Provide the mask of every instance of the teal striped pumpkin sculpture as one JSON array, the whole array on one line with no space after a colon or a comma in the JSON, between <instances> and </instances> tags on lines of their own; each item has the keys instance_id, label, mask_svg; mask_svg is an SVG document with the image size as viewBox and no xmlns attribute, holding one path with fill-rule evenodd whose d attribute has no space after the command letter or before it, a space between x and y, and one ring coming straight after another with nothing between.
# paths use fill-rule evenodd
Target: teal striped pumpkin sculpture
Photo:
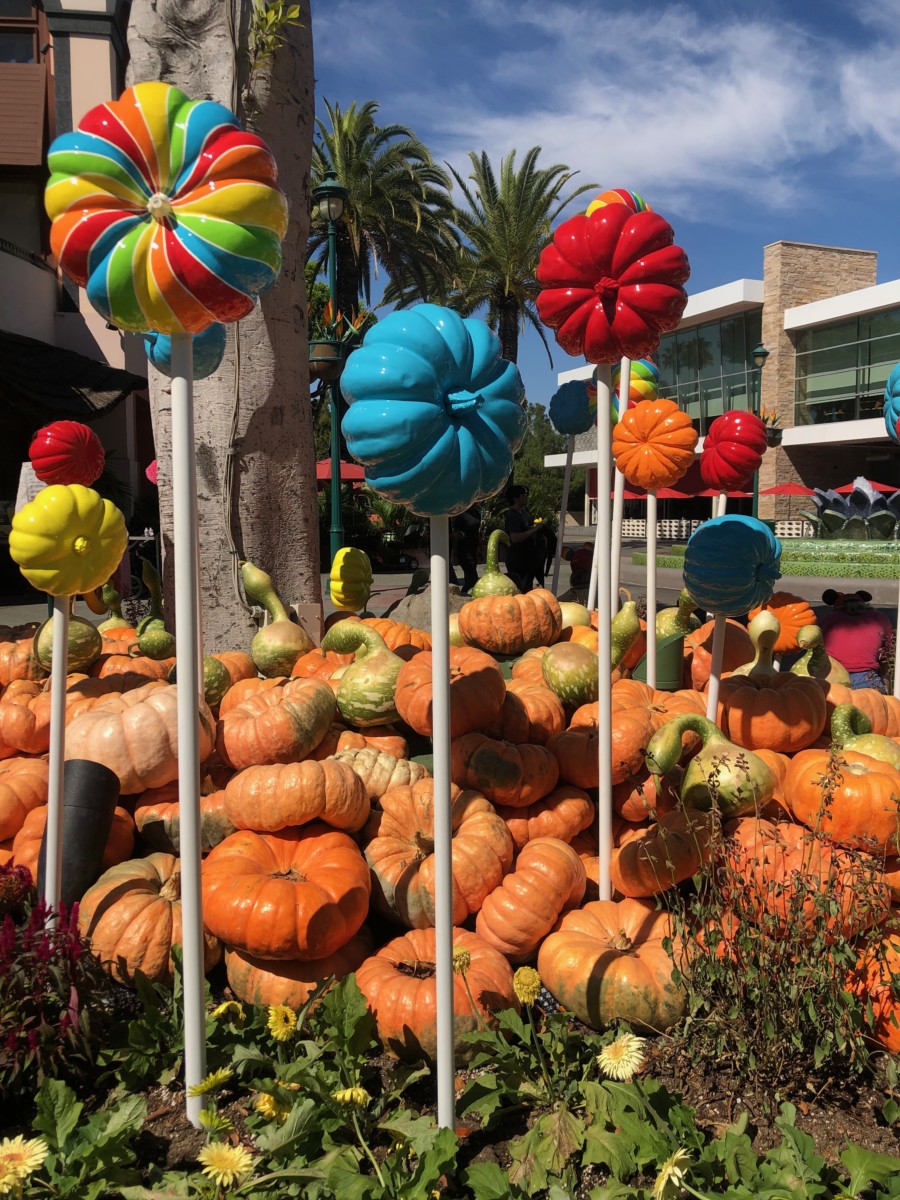
<instances>
[{"instance_id":1,"label":"teal striped pumpkin sculpture","mask_svg":"<svg viewBox=\"0 0 900 1200\"><path fill-rule=\"evenodd\" d=\"M736 515L726 515L706 522L699 526L688 542L684 560L684 585L697 607L713 613L720 613L734 617L745 615L753 608L764 604L772 595L775 583L781 576L780 568L781 544L768 527L756 518Z\"/></svg>"},{"instance_id":2,"label":"teal striped pumpkin sculpture","mask_svg":"<svg viewBox=\"0 0 900 1200\"><path fill-rule=\"evenodd\" d=\"M898 363L891 372L888 378L884 395L883 415L887 432L893 442L900 444L900 363Z\"/></svg>"}]
</instances>

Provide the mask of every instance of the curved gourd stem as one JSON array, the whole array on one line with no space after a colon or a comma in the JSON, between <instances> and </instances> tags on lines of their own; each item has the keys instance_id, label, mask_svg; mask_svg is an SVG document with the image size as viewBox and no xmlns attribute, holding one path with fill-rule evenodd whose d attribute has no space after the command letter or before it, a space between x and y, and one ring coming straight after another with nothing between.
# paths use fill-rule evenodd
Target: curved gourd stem
<instances>
[{"instance_id":1,"label":"curved gourd stem","mask_svg":"<svg viewBox=\"0 0 900 1200\"><path fill-rule=\"evenodd\" d=\"M162 588L159 574L153 563L142 555L141 559L142 567L142 580L150 595L150 611L146 620L162 617Z\"/></svg>"},{"instance_id":2,"label":"curved gourd stem","mask_svg":"<svg viewBox=\"0 0 900 1200\"><path fill-rule=\"evenodd\" d=\"M265 572L245 560L241 565L241 575L245 593L248 599L262 606L268 613L272 622L283 620L290 621L290 614L278 595L271 577Z\"/></svg>"},{"instance_id":3,"label":"curved gourd stem","mask_svg":"<svg viewBox=\"0 0 900 1200\"><path fill-rule=\"evenodd\" d=\"M490 595L519 595L519 590L511 578L501 572L499 564L499 545L511 546L510 538L503 529L496 529L488 536L485 571L471 590L471 596L475 599Z\"/></svg>"},{"instance_id":4,"label":"curved gourd stem","mask_svg":"<svg viewBox=\"0 0 900 1200\"><path fill-rule=\"evenodd\" d=\"M376 630L360 621L338 621L327 632L321 643L321 649L335 651L341 653L353 653L357 655L357 660L362 661L382 652L390 653L384 639Z\"/></svg>"},{"instance_id":5,"label":"curved gourd stem","mask_svg":"<svg viewBox=\"0 0 900 1200\"><path fill-rule=\"evenodd\" d=\"M832 716L831 725L832 743L837 746L842 746L853 737L871 734L872 726L867 716L857 706L847 703L836 706Z\"/></svg>"},{"instance_id":6,"label":"curved gourd stem","mask_svg":"<svg viewBox=\"0 0 900 1200\"><path fill-rule=\"evenodd\" d=\"M776 673L774 658L774 646L780 634L781 629L780 622L770 610L763 609L751 621L747 630L755 649L755 656L751 663L738 667L733 673L756 678L769 676Z\"/></svg>"},{"instance_id":7,"label":"curved gourd stem","mask_svg":"<svg viewBox=\"0 0 900 1200\"><path fill-rule=\"evenodd\" d=\"M799 675L806 675L820 679L826 679L832 670L832 662L825 649L822 630L817 624L800 627L797 636L798 647L806 652L790 667L790 672Z\"/></svg>"},{"instance_id":8,"label":"curved gourd stem","mask_svg":"<svg viewBox=\"0 0 900 1200\"><path fill-rule=\"evenodd\" d=\"M97 616L105 616L108 610L108 606L103 601L97 588L88 592L82 594L82 598L91 613Z\"/></svg>"},{"instance_id":9,"label":"curved gourd stem","mask_svg":"<svg viewBox=\"0 0 900 1200\"><path fill-rule=\"evenodd\" d=\"M611 668L615 670L639 636L641 631L636 602L632 601L631 594L627 588L621 587L617 590L626 596L626 601L610 621L610 654Z\"/></svg>"},{"instance_id":10,"label":"curved gourd stem","mask_svg":"<svg viewBox=\"0 0 900 1200\"><path fill-rule=\"evenodd\" d=\"M665 723L653 736L648 744L645 759L648 770L655 775L664 775L671 771L677 764L682 752L682 740L685 733L692 732L699 735L704 749L717 743L731 744L714 722L698 713L684 713Z\"/></svg>"},{"instance_id":11,"label":"curved gourd stem","mask_svg":"<svg viewBox=\"0 0 900 1200\"><path fill-rule=\"evenodd\" d=\"M122 602L120 594L109 581L102 586L101 593L101 597L104 604L113 616L121 620L124 619L121 606Z\"/></svg>"}]
</instances>

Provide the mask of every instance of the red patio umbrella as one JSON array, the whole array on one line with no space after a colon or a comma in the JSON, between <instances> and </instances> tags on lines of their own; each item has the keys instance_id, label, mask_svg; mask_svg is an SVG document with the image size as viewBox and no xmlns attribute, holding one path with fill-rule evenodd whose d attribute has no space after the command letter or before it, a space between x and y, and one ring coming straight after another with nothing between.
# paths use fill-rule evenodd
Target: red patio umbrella
<instances>
[{"instance_id":1,"label":"red patio umbrella","mask_svg":"<svg viewBox=\"0 0 900 1200\"><path fill-rule=\"evenodd\" d=\"M357 463L340 460L340 477L342 481L362 481L364 477L364 468ZM331 459L327 458L316 462L316 476L318 482L330 480L332 476L332 466Z\"/></svg>"},{"instance_id":2,"label":"red patio umbrella","mask_svg":"<svg viewBox=\"0 0 900 1200\"><path fill-rule=\"evenodd\" d=\"M814 489L803 485L792 482L787 482L760 491L759 495L765 495L786 496L791 497L798 496L812 496L814 493Z\"/></svg>"},{"instance_id":3,"label":"red patio umbrella","mask_svg":"<svg viewBox=\"0 0 900 1200\"><path fill-rule=\"evenodd\" d=\"M877 492L890 493L900 490L899 486L895 484L888 485L868 480L869 486ZM856 486L855 481L834 489L837 494L847 495L851 494Z\"/></svg>"}]
</instances>

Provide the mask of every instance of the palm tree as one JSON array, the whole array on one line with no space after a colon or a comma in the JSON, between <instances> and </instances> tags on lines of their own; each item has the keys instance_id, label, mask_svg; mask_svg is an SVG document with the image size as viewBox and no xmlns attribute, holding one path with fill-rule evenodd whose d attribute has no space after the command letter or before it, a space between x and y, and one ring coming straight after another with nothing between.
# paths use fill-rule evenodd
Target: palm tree
<instances>
[{"instance_id":1,"label":"palm tree","mask_svg":"<svg viewBox=\"0 0 900 1200\"><path fill-rule=\"evenodd\" d=\"M456 290L448 302L465 316L486 305L488 323L498 332L505 360L517 361L518 339L527 321L537 330L549 356L550 351L533 303L540 290L535 274L541 251L550 239L552 223L575 197L598 186L587 183L564 195L564 189L576 173L561 164L538 168L537 161L541 147L530 148L517 170L515 149L501 160L499 185L486 152L469 154L472 165L471 187L454 168L450 168L469 208L457 208L456 223L465 240L455 267Z\"/></svg>"},{"instance_id":2,"label":"palm tree","mask_svg":"<svg viewBox=\"0 0 900 1200\"><path fill-rule=\"evenodd\" d=\"M452 259L456 244L449 174L433 160L426 146L406 127L398 124L378 125L375 120L380 105L370 100L358 107L354 101L346 111L325 101L330 126L317 117L317 134L312 157L312 181L314 187L330 169L350 194L337 233L337 273L338 307L345 315L356 311L359 295L369 302L373 274L381 263L395 291L397 303L435 298L445 267ZM326 239L325 223L314 213L307 254L324 266Z\"/></svg>"}]
</instances>

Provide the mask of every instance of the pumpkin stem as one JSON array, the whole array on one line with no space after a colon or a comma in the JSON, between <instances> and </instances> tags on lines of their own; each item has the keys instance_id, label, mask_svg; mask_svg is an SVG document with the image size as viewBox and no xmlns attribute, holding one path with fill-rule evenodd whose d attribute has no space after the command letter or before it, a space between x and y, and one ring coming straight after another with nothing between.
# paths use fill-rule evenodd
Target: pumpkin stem
<instances>
[{"instance_id":1,"label":"pumpkin stem","mask_svg":"<svg viewBox=\"0 0 900 1200\"><path fill-rule=\"evenodd\" d=\"M862 710L849 703L836 706L831 721L831 732L833 745L840 747L844 745L851 737L870 734L872 730L871 722Z\"/></svg>"},{"instance_id":2,"label":"pumpkin stem","mask_svg":"<svg viewBox=\"0 0 900 1200\"><path fill-rule=\"evenodd\" d=\"M798 647L806 651L803 656L789 668L792 674L805 675L820 679L826 679L832 670L832 662L824 647L822 629L817 625L802 626L797 633Z\"/></svg>"},{"instance_id":3,"label":"pumpkin stem","mask_svg":"<svg viewBox=\"0 0 900 1200\"><path fill-rule=\"evenodd\" d=\"M180 866L177 864L172 873L160 889L159 895L161 899L173 903L181 899L181 890L180 879L181 875Z\"/></svg>"},{"instance_id":4,"label":"pumpkin stem","mask_svg":"<svg viewBox=\"0 0 900 1200\"><path fill-rule=\"evenodd\" d=\"M512 580L501 572L499 566L499 545L510 545L510 540L504 529L495 529L489 536L487 544L485 569L481 577L471 590L472 598L477 599L492 595L517 595L520 591Z\"/></svg>"},{"instance_id":5,"label":"pumpkin stem","mask_svg":"<svg viewBox=\"0 0 900 1200\"><path fill-rule=\"evenodd\" d=\"M425 858L434 853L434 841L432 837L422 832L417 830L413 839L417 849L419 858Z\"/></svg>"},{"instance_id":6,"label":"pumpkin stem","mask_svg":"<svg viewBox=\"0 0 900 1200\"><path fill-rule=\"evenodd\" d=\"M616 951L627 952L632 951L633 945L633 941L623 930L619 930L611 940L611 944Z\"/></svg>"},{"instance_id":7,"label":"pumpkin stem","mask_svg":"<svg viewBox=\"0 0 900 1200\"><path fill-rule=\"evenodd\" d=\"M640 637L641 629L636 603L632 600L630 592L624 587L618 590L625 593L628 599L613 617L611 623L611 669L616 668L620 663L636 640Z\"/></svg>"},{"instance_id":8,"label":"pumpkin stem","mask_svg":"<svg viewBox=\"0 0 900 1200\"><path fill-rule=\"evenodd\" d=\"M390 653L382 636L373 628L360 621L350 620L343 620L335 623L327 632L321 643L321 648L326 651L355 654L358 661L366 661L379 652Z\"/></svg>"},{"instance_id":9,"label":"pumpkin stem","mask_svg":"<svg viewBox=\"0 0 900 1200\"><path fill-rule=\"evenodd\" d=\"M664 775L673 769L679 760L682 749L682 738L686 732L696 732L700 737L704 748L717 743L730 744L721 731L714 723L698 713L683 713L665 723L651 738L646 750L646 766L653 775Z\"/></svg>"},{"instance_id":10,"label":"pumpkin stem","mask_svg":"<svg viewBox=\"0 0 900 1200\"><path fill-rule=\"evenodd\" d=\"M101 593L101 597L103 602L113 616L121 620L123 617L121 606L122 603L120 595L111 583L107 582L102 586Z\"/></svg>"}]
</instances>

